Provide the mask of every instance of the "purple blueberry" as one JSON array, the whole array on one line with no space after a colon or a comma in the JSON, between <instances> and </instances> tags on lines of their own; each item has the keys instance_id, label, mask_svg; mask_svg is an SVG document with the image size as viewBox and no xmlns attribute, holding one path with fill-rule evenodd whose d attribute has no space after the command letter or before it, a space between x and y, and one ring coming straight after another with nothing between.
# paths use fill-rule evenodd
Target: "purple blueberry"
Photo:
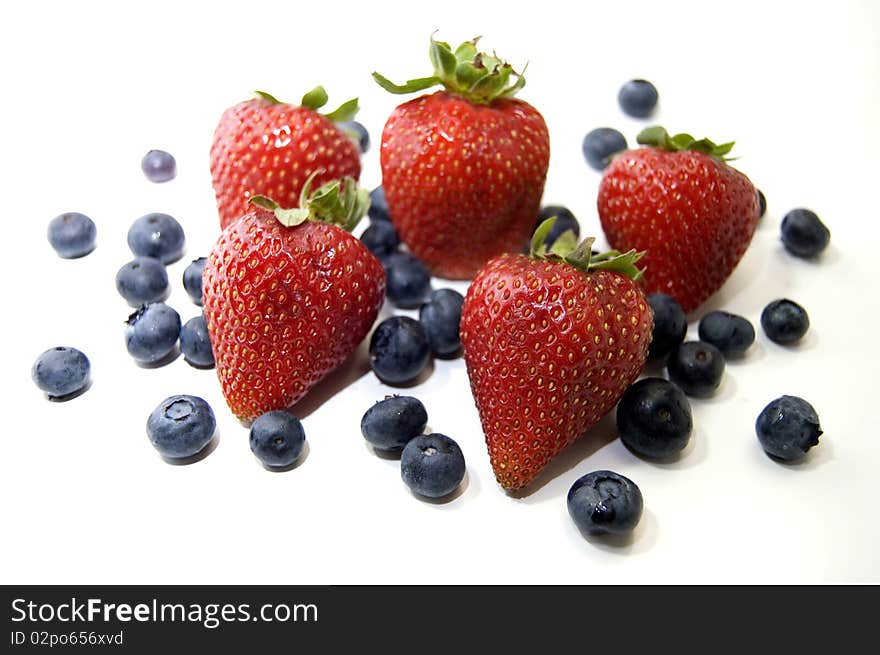
<instances>
[{"instance_id":1,"label":"purple blueberry","mask_svg":"<svg viewBox=\"0 0 880 655\"><path fill-rule=\"evenodd\" d=\"M156 183L161 183L169 181L176 176L176 162L174 157L167 152L160 150L151 150L142 158L141 167L143 172L149 181Z\"/></svg>"},{"instance_id":2,"label":"purple blueberry","mask_svg":"<svg viewBox=\"0 0 880 655\"><path fill-rule=\"evenodd\" d=\"M96 245L96 227L94 222L86 215L76 212L68 212L55 217L50 221L47 232L49 242L58 255L63 258L76 258L84 256L93 251Z\"/></svg>"},{"instance_id":3,"label":"purple blueberry","mask_svg":"<svg viewBox=\"0 0 880 655\"><path fill-rule=\"evenodd\" d=\"M82 391L87 385L90 377L90 363L87 357L80 351L71 347L59 346L43 352L36 360L32 368L32 378L36 385L52 399L65 398Z\"/></svg>"},{"instance_id":4,"label":"purple blueberry","mask_svg":"<svg viewBox=\"0 0 880 655\"><path fill-rule=\"evenodd\" d=\"M145 304L163 301L169 294L169 281L165 267L159 260L149 257L138 257L124 265L118 270L115 281L117 290L122 297L131 305L135 307Z\"/></svg>"}]
</instances>

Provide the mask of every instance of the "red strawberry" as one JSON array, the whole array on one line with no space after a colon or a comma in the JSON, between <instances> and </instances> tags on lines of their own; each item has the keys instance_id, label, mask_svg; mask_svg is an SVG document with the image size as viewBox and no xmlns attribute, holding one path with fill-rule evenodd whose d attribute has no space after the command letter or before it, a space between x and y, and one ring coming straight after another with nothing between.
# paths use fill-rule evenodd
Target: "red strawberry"
<instances>
[{"instance_id":1,"label":"red strawberry","mask_svg":"<svg viewBox=\"0 0 880 655\"><path fill-rule=\"evenodd\" d=\"M246 212L248 199L255 195L270 196L283 207L296 206L305 181L317 172L314 182L318 185L348 176L357 179L361 170L359 149L350 136L334 123L351 119L357 111L357 99L346 102L333 112L322 116L317 110L327 103L327 94L321 86L303 96L301 107L283 103L266 93L256 92L257 98L237 104L224 112L215 131L210 156L210 166L222 229Z\"/></svg>"},{"instance_id":2,"label":"red strawberry","mask_svg":"<svg viewBox=\"0 0 880 655\"><path fill-rule=\"evenodd\" d=\"M375 72L374 77L386 91L409 94L441 83L446 89L399 105L390 116L383 131L380 156L384 188L392 222L406 246L438 276L454 279L469 279L490 258L504 252L521 251L535 225L549 162L549 134L541 114L526 102L511 98L525 83L524 78L498 58L477 52L476 39L459 46L453 54L448 44L431 40L431 53L435 76L412 80L399 87ZM515 84L507 85L512 73L518 78Z\"/></svg>"},{"instance_id":3,"label":"red strawberry","mask_svg":"<svg viewBox=\"0 0 880 655\"><path fill-rule=\"evenodd\" d=\"M598 211L602 227L611 246L619 250L634 249L647 251L644 260L647 270L644 281L647 292L662 292L673 296L687 313L695 309L720 288L733 271L750 243L760 215L757 190L745 175L729 166L723 158L731 150L733 143L717 145L707 139L697 140L685 133L670 137L662 127L652 127L639 134L638 142L651 147L625 151L616 157L605 171L599 188Z\"/></svg>"},{"instance_id":4,"label":"red strawberry","mask_svg":"<svg viewBox=\"0 0 880 655\"><path fill-rule=\"evenodd\" d=\"M270 410L283 409L299 400L312 386L341 363L354 351L373 325L384 298L385 276L380 262L349 232L369 203L368 194L350 179L326 184L302 205L308 209L283 210L264 197L254 197L252 210L225 229L213 249L203 271L204 310L223 393L233 414L248 421ZM343 226L322 222L335 220Z\"/></svg>"},{"instance_id":5,"label":"red strawberry","mask_svg":"<svg viewBox=\"0 0 880 655\"><path fill-rule=\"evenodd\" d=\"M550 249L540 247L554 219L548 219L537 229L532 244L532 256L508 253L488 262L471 283L464 302L460 331L466 365L496 478L504 489L515 490L529 484L558 452L575 441L611 409L641 371L646 360L653 327L651 308L636 281L641 272L634 266L640 255L633 250L623 255L613 252L591 258L592 238L576 246L573 232L566 232Z\"/></svg>"}]
</instances>

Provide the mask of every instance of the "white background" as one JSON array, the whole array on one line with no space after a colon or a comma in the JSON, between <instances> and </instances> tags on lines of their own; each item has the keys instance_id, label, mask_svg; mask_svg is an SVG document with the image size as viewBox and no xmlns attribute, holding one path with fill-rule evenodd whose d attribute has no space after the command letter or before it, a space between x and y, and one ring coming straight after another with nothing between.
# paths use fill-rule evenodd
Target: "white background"
<instances>
[{"instance_id":1,"label":"white background","mask_svg":"<svg viewBox=\"0 0 880 655\"><path fill-rule=\"evenodd\" d=\"M184 3L154 1L147 3L14 3L0 10L3 220L3 427L0 443L0 581L7 583L604 583L879 582L877 501L880 457L875 394L878 310L876 280L880 16L877 3L698 3L558 3L463 2L421 3ZM657 123L718 141L736 139L737 165L766 193L770 207L743 262L721 293L691 319L691 336L702 311L723 306L755 322L767 301L788 295L810 311L812 330L797 348L776 347L761 333L746 360L730 364L717 397L692 403L695 427L691 444L677 463L657 464L638 459L622 446L609 419L554 462L529 496L503 494L492 475L462 361L438 361L426 383L410 390L427 405L431 428L456 438L465 452L469 470L462 494L442 505L411 496L399 478L398 461L374 456L359 433L359 418L369 405L389 392L357 358L299 406L310 446L304 463L285 474L264 471L249 452L247 430L226 410L214 372L192 369L180 358L161 369L141 369L125 353L122 325L130 310L114 289L115 270L131 257L124 239L130 223L145 212L165 211L179 218L188 234L187 256L168 269L174 289L169 302L186 320L197 313L179 282L188 261L208 252L219 231L207 162L212 133L221 111L259 88L291 101L321 82L335 104L358 94L374 145L364 158L363 184L379 184L378 143L384 119L398 101L371 82L372 69L398 80L428 74L427 43L432 31L454 44L482 33L485 45L520 66L529 61L528 84L520 95L541 110L549 125L553 151L544 201L569 205L587 234L600 232L594 202L599 178L581 159L581 138L596 125L616 126L631 140L645 123L626 118L615 105L618 86L630 77L648 77L661 93ZM604 467L635 479L644 493L646 512L632 539L616 543L583 539L566 515L565 494L578 476ZM144 435L147 415L163 398L176 393L200 394L216 409L220 444L206 459L188 466L172 466L161 460ZM765 457L754 435L754 419L767 402L783 393L801 395L816 406L826 434L802 464L783 466ZM68 403L48 403L29 378L37 354L60 343L79 347L91 358L95 382L87 393ZM782 214L797 205L815 209L832 230L832 244L818 263L797 260L785 254L777 237ZM91 256L72 262L55 257L44 236L49 219L64 211L84 211L98 224L99 246ZM180 175L167 185L150 185L140 173L140 157L151 148L165 148L177 157Z\"/></svg>"}]
</instances>

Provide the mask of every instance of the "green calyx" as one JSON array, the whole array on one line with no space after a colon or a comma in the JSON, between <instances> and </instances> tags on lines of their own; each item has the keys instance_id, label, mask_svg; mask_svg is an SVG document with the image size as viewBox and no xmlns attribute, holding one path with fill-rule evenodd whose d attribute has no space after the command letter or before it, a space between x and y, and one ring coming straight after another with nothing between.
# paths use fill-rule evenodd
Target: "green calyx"
<instances>
[{"instance_id":1,"label":"green calyx","mask_svg":"<svg viewBox=\"0 0 880 655\"><path fill-rule=\"evenodd\" d=\"M564 231L548 249L545 241L557 218L551 217L542 222L535 231L530 244L530 257L542 260L564 262L586 273L598 270L605 270L617 272L638 281L642 276L645 269L639 269L635 264L646 254L632 249L625 253L614 250L594 255L591 250L596 238L590 237L578 243L575 233L571 230Z\"/></svg>"},{"instance_id":2,"label":"green calyx","mask_svg":"<svg viewBox=\"0 0 880 655\"><path fill-rule=\"evenodd\" d=\"M652 126L642 130L637 136L637 142L642 145L654 146L671 152L686 151L695 151L703 153L723 161L729 161L733 159L725 156L733 149L734 141L721 144L716 144L707 138L697 140L689 134L683 133L670 136L664 127L658 126Z\"/></svg>"},{"instance_id":3,"label":"green calyx","mask_svg":"<svg viewBox=\"0 0 880 655\"><path fill-rule=\"evenodd\" d=\"M374 80L385 90L395 94L403 94L421 91L442 83L448 93L460 96L476 104L489 104L500 98L512 96L525 86L525 79L522 73L517 73L510 64L500 59L494 53L490 55L477 50L478 37L461 44L453 51L448 43L435 41L432 36L429 54L435 72L432 76L412 79L401 85L395 84L377 72L372 73ZM517 78L511 83L511 76Z\"/></svg>"},{"instance_id":4,"label":"green calyx","mask_svg":"<svg viewBox=\"0 0 880 655\"><path fill-rule=\"evenodd\" d=\"M335 123L352 120L359 110L358 99L354 98L345 102L333 111L323 114L326 118ZM322 86L317 86L302 97L301 106L316 111L326 105L328 101L328 96L325 90ZM254 95L260 99L272 104L284 104L269 93L261 91L253 91Z\"/></svg>"},{"instance_id":5,"label":"green calyx","mask_svg":"<svg viewBox=\"0 0 880 655\"><path fill-rule=\"evenodd\" d=\"M300 207L289 209L282 208L277 202L264 196L254 196L249 199L250 203L273 212L277 220L286 227L293 227L308 221L323 222L336 225L351 232L370 207L369 191L359 186L353 178L347 177L326 183L313 192L310 191L311 183L318 172L314 172L304 184L300 197Z\"/></svg>"}]
</instances>

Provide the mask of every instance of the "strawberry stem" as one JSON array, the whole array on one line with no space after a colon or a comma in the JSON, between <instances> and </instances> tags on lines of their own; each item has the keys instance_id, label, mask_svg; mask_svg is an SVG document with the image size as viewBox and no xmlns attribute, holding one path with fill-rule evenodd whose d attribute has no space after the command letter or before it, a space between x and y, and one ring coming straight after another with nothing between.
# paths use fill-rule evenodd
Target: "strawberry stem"
<instances>
[{"instance_id":1,"label":"strawberry stem","mask_svg":"<svg viewBox=\"0 0 880 655\"><path fill-rule=\"evenodd\" d=\"M343 103L333 111L322 114L330 121L336 123L353 120L359 109L358 98L354 98ZM300 106L316 111L326 105L328 101L328 95L324 88L320 85L303 95ZM261 91L254 91L253 94L258 98L272 104L283 104L282 102L267 92Z\"/></svg>"},{"instance_id":2,"label":"strawberry stem","mask_svg":"<svg viewBox=\"0 0 880 655\"><path fill-rule=\"evenodd\" d=\"M370 202L369 192L359 186L353 178L348 177L326 183L313 192L309 189L317 173L315 171L304 184L300 199L300 207L287 209L283 208L275 201L265 196L254 196L249 199L250 203L273 212L277 220L286 227L293 227L301 224L308 220L338 225L349 232L353 229L369 208Z\"/></svg>"},{"instance_id":3,"label":"strawberry stem","mask_svg":"<svg viewBox=\"0 0 880 655\"><path fill-rule=\"evenodd\" d=\"M665 128L658 126L652 126L644 129L637 135L637 142L642 145L654 146L672 152L687 151L697 151L723 161L729 161L734 158L725 157L732 149L735 143L734 141L717 144L707 138L696 140L691 134L683 133L670 136Z\"/></svg>"},{"instance_id":4,"label":"strawberry stem","mask_svg":"<svg viewBox=\"0 0 880 655\"><path fill-rule=\"evenodd\" d=\"M578 243L576 235L572 230L568 230L558 237L548 250L545 241L557 218L551 217L541 223L536 230L531 241L530 256L542 260L564 262L582 271L608 270L620 273L635 280L639 280L644 273L644 269L639 269L635 264L646 254L632 249L624 253L614 250L599 254L593 255L591 250L596 238L589 237Z\"/></svg>"},{"instance_id":5,"label":"strawberry stem","mask_svg":"<svg viewBox=\"0 0 880 655\"><path fill-rule=\"evenodd\" d=\"M377 72L372 73L374 80L386 91L396 94L403 94L421 91L440 84L444 86L447 92L464 98L476 104L489 104L500 98L512 96L525 85L525 79L522 73L517 73L509 64L496 56L478 51L476 45L480 36L459 45L454 52L448 43L435 41L432 36L429 55L435 73L431 76L411 79L399 85L392 82ZM516 78L516 82L510 83L511 76Z\"/></svg>"}]
</instances>

